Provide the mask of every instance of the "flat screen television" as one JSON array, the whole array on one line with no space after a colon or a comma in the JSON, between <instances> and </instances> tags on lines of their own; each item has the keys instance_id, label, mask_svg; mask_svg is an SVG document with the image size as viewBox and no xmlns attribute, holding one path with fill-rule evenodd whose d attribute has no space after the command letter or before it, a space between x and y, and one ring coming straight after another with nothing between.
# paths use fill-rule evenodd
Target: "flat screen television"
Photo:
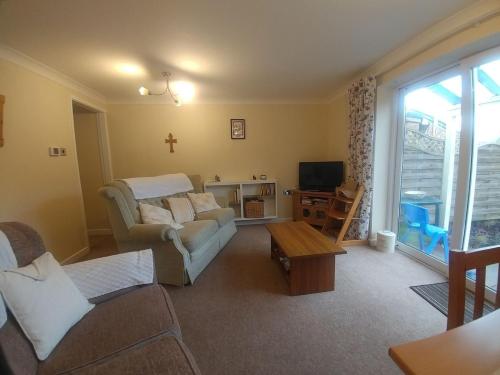
<instances>
[{"instance_id":1,"label":"flat screen television","mask_svg":"<svg viewBox=\"0 0 500 375\"><path fill-rule=\"evenodd\" d=\"M343 180L343 161L327 161L325 162L299 162L299 182L300 190L329 191L335 191L336 187L341 185Z\"/></svg>"}]
</instances>

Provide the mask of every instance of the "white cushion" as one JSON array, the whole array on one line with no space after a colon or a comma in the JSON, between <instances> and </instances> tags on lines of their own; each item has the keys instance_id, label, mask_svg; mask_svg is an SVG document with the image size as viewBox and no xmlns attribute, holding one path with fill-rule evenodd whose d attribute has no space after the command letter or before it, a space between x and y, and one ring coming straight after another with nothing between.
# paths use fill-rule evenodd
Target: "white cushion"
<instances>
[{"instance_id":1,"label":"white cushion","mask_svg":"<svg viewBox=\"0 0 500 375\"><path fill-rule=\"evenodd\" d=\"M143 223L148 224L167 224L171 226L175 229L181 229L184 227L180 224L175 222L171 212L164 208L144 203L140 203L139 207Z\"/></svg>"},{"instance_id":2,"label":"white cushion","mask_svg":"<svg viewBox=\"0 0 500 375\"><path fill-rule=\"evenodd\" d=\"M200 213L212 210L221 208L217 203L214 196L212 192L205 193L188 193L188 196L196 213Z\"/></svg>"},{"instance_id":3,"label":"white cushion","mask_svg":"<svg viewBox=\"0 0 500 375\"><path fill-rule=\"evenodd\" d=\"M172 197L174 198L168 198L166 199L176 222L182 224L182 223L194 221L195 215L193 208L189 199L187 198L178 198Z\"/></svg>"},{"instance_id":4,"label":"white cushion","mask_svg":"<svg viewBox=\"0 0 500 375\"><path fill-rule=\"evenodd\" d=\"M69 329L94 307L83 296L50 253L46 252L27 266L0 272L0 290L8 307L16 319L25 334L32 344L39 359L45 360Z\"/></svg>"}]
</instances>

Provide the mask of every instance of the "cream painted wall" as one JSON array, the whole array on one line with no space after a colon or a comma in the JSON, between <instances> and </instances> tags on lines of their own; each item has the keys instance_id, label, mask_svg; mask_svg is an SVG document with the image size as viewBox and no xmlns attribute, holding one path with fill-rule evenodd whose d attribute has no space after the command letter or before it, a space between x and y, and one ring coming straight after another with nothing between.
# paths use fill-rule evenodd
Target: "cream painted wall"
<instances>
[{"instance_id":1,"label":"cream painted wall","mask_svg":"<svg viewBox=\"0 0 500 375\"><path fill-rule=\"evenodd\" d=\"M85 213L87 226L89 233L104 230L110 230L110 225L108 219L104 200L98 195L98 190L104 183L101 167L101 163L99 155L99 146L97 117L97 113L75 113L74 118L76 145L81 185L82 189Z\"/></svg>"},{"instance_id":2,"label":"cream painted wall","mask_svg":"<svg viewBox=\"0 0 500 375\"><path fill-rule=\"evenodd\" d=\"M52 250L57 259L63 260L87 246L80 186L77 169L71 100L74 94L91 103L90 99L20 66L0 59L0 93L6 96L4 111L4 131L5 145L0 150L0 194L2 202L0 206L0 220L15 220L27 223L40 232L47 247ZM67 147L68 157L48 157L48 146L58 146ZM95 103L101 107L103 103Z\"/></svg>"},{"instance_id":3,"label":"cream painted wall","mask_svg":"<svg viewBox=\"0 0 500 375\"><path fill-rule=\"evenodd\" d=\"M328 160L340 160L344 161L345 170L345 174L347 177L347 160L349 136L348 125L349 121L348 114L348 105L346 95L341 95L328 104L328 140L327 138L328 146Z\"/></svg>"},{"instance_id":4,"label":"cream painted wall","mask_svg":"<svg viewBox=\"0 0 500 375\"><path fill-rule=\"evenodd\" d=\"M201 174L204 180L213 178L216 173L224 179L250 179L253 174L257 175L264 174L278 179L280 193L282 189L296 187L298 183L298 161L313 161L324 160L327 156L327 144L326 140L328 108L323 104L314 105L304 104L264 104L220 105L216 104L188 105L177 107L170 105L120 105L108 105L108 120L115 179L138 176L152 176L166 173L181 172L189 174ZM230 140L230 118L244 118L246 122L246 140ZM292 217L291 198L278 193L279 217ZM169 146L163 142L170 131L178 140L173 154L169 153Z\"/></svg>"},{"instance_id":5,"label":"cream painted wall","mask_svg":"<svg viewBox=\"0 0 500 375\"><path fill-rule=\"evenodd\" d=\"M386 105L386 103L392 103L394 99L393 91L381 85L377 90L376 119L376 124L374 158L373 197L371 229L370 237L375 239L377 231L390 229L390 217L393 202L390 201L394 183L394 165L387 162L390 160L394 161L395 147L391 142L393 129L391 125L397 118L392 105Z\"/></svg>"}]
</instances>

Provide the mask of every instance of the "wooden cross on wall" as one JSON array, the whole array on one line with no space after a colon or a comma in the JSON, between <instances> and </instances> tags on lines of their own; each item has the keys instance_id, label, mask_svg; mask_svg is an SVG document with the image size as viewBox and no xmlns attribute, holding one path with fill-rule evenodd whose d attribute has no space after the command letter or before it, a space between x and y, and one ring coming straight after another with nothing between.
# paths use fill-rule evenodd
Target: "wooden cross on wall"
<instances>
[{"instance_id":1,"label":"wooden cross on wall","mask_svg":"<svg viewBox=\"0 0 500 375\"><path fill-rule=\"evenodd\" d=\"M168 137L169 138L165 139L165 143L169 143L170 149L170 153L174 153L173 143L177 143L177 139L174 139L172 133L169 133Z\"/></svg>"}]
</instances>

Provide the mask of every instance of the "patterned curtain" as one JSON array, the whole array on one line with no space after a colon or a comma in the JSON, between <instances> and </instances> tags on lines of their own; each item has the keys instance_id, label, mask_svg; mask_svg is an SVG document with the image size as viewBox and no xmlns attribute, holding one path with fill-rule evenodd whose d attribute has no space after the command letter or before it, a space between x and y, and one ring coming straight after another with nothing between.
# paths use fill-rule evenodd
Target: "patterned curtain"
<instances>
[{"instance_id":1,"label":"patterned curtain","mask_svg":"<svg viewBox=\"0 0 500 375\"><path fill-rule=\"evenodd\" d=\"M376 93L376 82L375 77L369 76L361 79L352 83L348 91L350 130L348 164L348 174L347 181L350 183L360 184L364 186L366 190L359 207L358 212L359 220L353 220L347 233L346 239L368 239L372 201L373 183L373 160L374 138L375 99Z\"/></svg>"}]
</instances>

